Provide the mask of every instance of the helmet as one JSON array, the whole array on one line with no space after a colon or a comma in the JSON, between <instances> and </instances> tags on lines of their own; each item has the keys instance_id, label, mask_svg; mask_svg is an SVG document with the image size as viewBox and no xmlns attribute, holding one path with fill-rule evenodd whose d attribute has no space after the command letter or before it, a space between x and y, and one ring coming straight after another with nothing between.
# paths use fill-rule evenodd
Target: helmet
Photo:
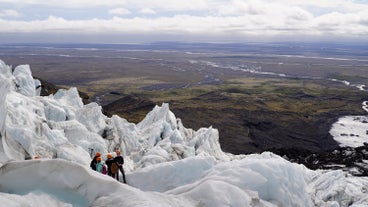
<instances>
[{"instance_id":1,"label":"helmet","mask_svg":"<svg viewBox=\"0 0 368 207\"><path fill-rule=\"evenodd\" d=\"M113 157L111 153L110 153L108 154L107 155L108 160L109 159Z\"/></svg>"},{"instance_id":2,"label":"helmet","mask_svg":"<svg viewBox=\"0 0 368 207\"><path fill-rule=\"evenodd\" d=\"M120 154L120 150L118 150L120 149L116 150L116 154L120 155L118 154Z\"/></svg>"},{"instance_id":3,"label":"helmet","mask_svg":"<svg viewBox=\"0 0 368 207\"><path fill-rule=\"evenodd\" d=\"M100 157L101 156L100 152L96 152L95 156Z\"/></svg>"},{"instance_id":4,"label":"helmet","mask_svg":"<svg viewBox=\"0 0 368 207\"><path fill-rule=\"evenodd\" d=\"M102 158L101 157L97 157L96 160L96 161L100 162L98 161L102 161Z\"/></svg>"}]
</instances>

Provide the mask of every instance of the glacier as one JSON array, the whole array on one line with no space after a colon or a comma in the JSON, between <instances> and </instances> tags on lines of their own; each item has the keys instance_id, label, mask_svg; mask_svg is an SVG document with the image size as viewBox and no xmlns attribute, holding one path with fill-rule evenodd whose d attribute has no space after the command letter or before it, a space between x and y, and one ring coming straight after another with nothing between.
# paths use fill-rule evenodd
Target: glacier
<instances>
[{"instance_id":1,"label":"glacier","mask_svg":"<svg viewBox=\"0 0 368 207\"><path fill-rule=\"evenodd\" d=\"M29 65L20 65L13 69L0 60L0 204L6 206L122 206L150 206L220 207L224 206L287 207L306 207L310 206L331 207L347 206L360 207L368 205L368 177L356 177L340 170L311 170L302 165L290 162L279 156L269 152L247 155L232 155L221 150L218 130L211 127L195 130L184 127L182 121L171 112L167 103L154 107L139 124L134 124L118 116L106 117L101 111L101 106L95 103L84 105L76 88L61 89L54 95L40 96L40 81L33 78ZM119 182L105 175L97 173L88 167L94 152L100 152L105 159L108 152L113 152L119 148L125 159L124 167L128 185ZM41 159L33 159L36 155Z\"/></svg>"}]
</instances>

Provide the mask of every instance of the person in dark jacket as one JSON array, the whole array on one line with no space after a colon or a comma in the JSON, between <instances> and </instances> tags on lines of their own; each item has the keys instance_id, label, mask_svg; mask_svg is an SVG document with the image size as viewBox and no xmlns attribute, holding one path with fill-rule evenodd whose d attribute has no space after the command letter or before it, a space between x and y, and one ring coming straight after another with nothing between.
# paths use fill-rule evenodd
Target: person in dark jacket
<instances>
[{"instance_id":1,"label":"person in dark jacket","mask_svg":"<svg viewBox=\"0 0 368 207\"><path fill-rule=\"evenodd\" d=\"M100 157L102 155L98 152L96 152L96 153L90 164L90 167L94 170L96 171L97 157Z\"/></svg>"},{"instance_id":2,"label":"person in dark jacket","mask_svg":"<svg viewBox=\"0 0 368 207\"><path fill-rule=\"evenodd\" d=\"M123 181L125 183L126 183L125 174L123 167L124 161L123 156L122 158L120 150L116 150L116 153L117 155L114 159L118 166L121 173L122 173ZM119 180L119 173L117 173L117 180Z\"/></svg>"},{"instance_id":3,"label":"person in dark jacket","mask_svg":"<svg viewBox=\"0 0 368 207\"><path fill-rule=\"evenodd\" d=\"M108 170L108 175L114 178L116 178L116 173L113 173L112 170L112 165L116 163L111 153L107 154L107 160L105 162L106 166L107 164Z\"/></svg>"}]
</instances>

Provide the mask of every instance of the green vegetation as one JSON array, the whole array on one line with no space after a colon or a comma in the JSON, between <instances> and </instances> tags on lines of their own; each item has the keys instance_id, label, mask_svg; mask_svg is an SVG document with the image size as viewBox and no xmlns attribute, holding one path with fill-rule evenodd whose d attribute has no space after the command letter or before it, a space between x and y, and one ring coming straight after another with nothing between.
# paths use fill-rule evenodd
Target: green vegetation
<instances>
[{"instance_id":1,"label":"green vegetation","mask_svg":"<svg viewBox=\"0 0 368 207\"><path fill-rule=\"evenodd\" d=\"M216 104L216 107L247 108L259 108L268 109L274 111L309 113L320 111L325 108L343 108L347 110L359 111L362 98L365 94L356 90L340 87L328 87L323 83L315 81L304 80L270 79L243 78L241 79L233 80L221 85L205 85L197 86L181 89L171 89L155 91L150 91L140 90L138 86L129 88L125 88L120 92L123 94L134 94L143 98L148 99L156 103L168 102L181 103L185 104L189 107L209 107Z\"/></svg>"},{"instance_id":2,"label":"green vegetation","mask_svg":"<svg viewBox=\"0 0 368 207\"><path fill-rule=\"evenodd\" d=\"M358 76L352 74L352 75L335 74L330 74L329 76L331 79L344 80L351 82L366 82L367 80L367 78L366 77Z\"/></svg>"}]
</instances>

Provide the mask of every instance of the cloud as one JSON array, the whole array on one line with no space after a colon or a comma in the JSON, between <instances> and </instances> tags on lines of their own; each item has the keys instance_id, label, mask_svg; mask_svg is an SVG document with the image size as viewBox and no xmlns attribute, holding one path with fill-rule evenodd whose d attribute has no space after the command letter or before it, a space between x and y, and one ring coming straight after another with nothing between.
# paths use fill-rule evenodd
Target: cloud
<instances>
[{"instance_id":1,"label":"cloud","mask_svg":"<svg viewBox=\"0 0 368 207\"><path fill-rule=\"evenodd\" d=\"M100 6L117 7L124 6L124 8L149 8L154 9L175 11L188 10L196 10L211 9L213 4L218 1L222 3L226 3L226 0L177 0L173 1L163 0L149 0L151 1L143 0L62 0L64 1L56 0L19 0L0 0L0 4L3 3L8 3L13 4L19 6L46 6L64 8L77 8L100 7Z\"/></svg>"},{"instance_id":2,"label":"cloud","mask_svg":"<svg viewBox=\"0 0 368 207\"><path fill-rule=\"evenodd\" d=\"M145 14L156 14L156 12L152 9L148 8L144 8L140 10L140 13Z\"/></svg>"},{"instance_id":3,"label":"cloud","mask_svg":"<svg viewBox=\"0 0 368 207\"><path fill-rule=\"evenodd\" d=\"M81 0L77 1L65 0L66 4L62 7L70 6L77 7L81 4L90 7L100 5L90 10L101 12L98 18L92 16L73 19L67 12L63 17L62 8L57 15L52 15L45 19L31 20L26 19L10 20L0 19L0 33L32 33L89 34L109 34L137 36L142 34L161 38L172 37L186 37L192 39L207 39L202 37L210 36L221 41L222 37L228 40L269 37L276 38L293 37L294 39L310 37L315 38L329 38L333 37L350 38L363 38L368 39L368 4L357 3L347 0L337 0L333 1L317 0L304 1L300 0L275 0L271 1L261 0L179 0L175 1L159 0L148 1L144 0L117 0L93 1ZM41 4L45 6L47 1L35 0L22 1L18 0L11 0L19 3L36 5ZM50 5L61 6L60 1L50 0ZM74 14L82 9L67 9ZM83 9L84 13L88 13L88 9ZM10 0L0 0L0 7L2 2Z\"/></svg>"},{"instance_id":4,"label":"cloud","mask_svg":"<svg viewBox=\"0 0 368 207\"><path fill-rule=\"evenodd\" d=\"M123 7L128 9L133 8L150 8L156 11L158 10L173 11L194 11L203 10L212 11L227 5L234 6L238 6L242 4L251 6L261 4L265 5L274 4L289 6L294 6L322 8L331 8L336 9L338 8L346 10L359 10L363 7L367 7L367 1L337 0L271 0L198 0L177 0L173 1L163 0L106 0L100 1L102 0L47 0L49 1L41 0L0 0L0 4L3 3L12 4L20 7L31 6L43 6L63 8L78 8L80 9L94 7Z\"/></svg>"},{"instance_id":5,"label":"cloud","mask_svg":"<svg viewBox=\"0 0 368 207\"><path fill-rule=\"evenodd\" d=\"M22 15L15 10L7 9L9 10L4 10L0 11L0 17L19 17Z\"/></svg>"},{"instance_id":6,"label":"cloud","mask_svg":"<svg viewBox=\"0 0 368 207\"><path fill-rule=\"evenodd\" d=\"M214 35L218 34L225 35L281 35L290 34L291 31L293 35L307 34L312 35L321 35L334 33L338 34L355 35L363 36L368 34L367 18L365 13L351 14L332 13L311 19L310 15L299 12L287 12L282 15L279 14L270 19L265 16L260 16L249 14L231 17L209 16L204 17L185 15L176 15L172 17L144 18L140 17L130 18L124 18L116 17L109 19L75 20L67 20L63 18L52 16L45 20L27 21L10 21L0 20L1 25L0 32L70 32L87 32L104 33L108 32L115 33L135 33L146 32L168 34L183 34L202 35L209 34Z\"/></svg>"},{"instance_id":7,"label":"cloud","mask_svg":"<svg viewBox=\"0 0 368 207\"><path fill-rule=\"evenodd\" d=\"M99 6L116 6L123 5L127 2L124 0L72 0L62 0L64 1L56 0L46 0L48 1L42 0L0 0L0 3L4 3L11 4L15 5L19 7L34 6L59 7L57 8L87 8Z\"/></svg>"},{"instance_id":8,"label":"cloud","mask_svg":"<svg viewBox=\"0 0 368 207\"><path fill-rule=\"evenodd\" d=\"M117 15L121 16L122 15L127 15L132 13L127 9L123 8L116 8L114 9L109 10L109 14L113 15Z\"/></svg>"},{"instance_id":9,"label":"cloud","mask_svg":"<svg viewBox=\"0 0 368 207\"><path fill-rule=\"evenodd\" d=\"M348 14L343 13L335 12L327 14L317 17L314 21L314 25L318 31L325 34L344 35L368 35L368 14L367 12L353 13L346 13Z\"/></svg>"}]
</instances>

